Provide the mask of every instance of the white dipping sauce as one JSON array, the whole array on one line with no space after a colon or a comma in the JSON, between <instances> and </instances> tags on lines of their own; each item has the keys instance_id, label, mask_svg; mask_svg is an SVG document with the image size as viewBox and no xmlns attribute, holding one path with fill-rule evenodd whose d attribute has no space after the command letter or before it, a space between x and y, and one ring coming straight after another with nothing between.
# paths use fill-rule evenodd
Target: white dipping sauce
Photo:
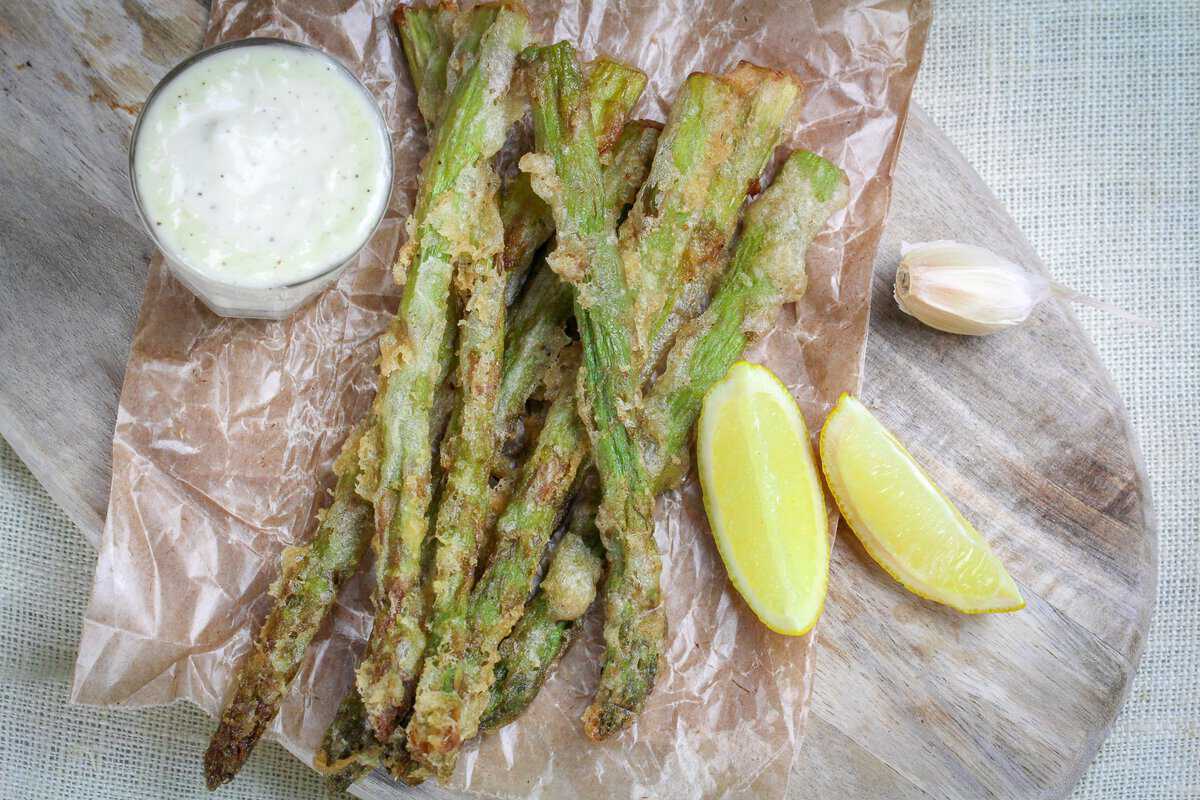
<instances>
[{"instance_id":1,"label":"white dipping sauce","mask_svg":"<svg viewBox=\"0 0 1200 800\"><path fill-rule=\"evenodd\" d=\"M359 251L381 218L390 190L389 139L373 100L334 60L317 52L281 43L230 48L199 59L162 87L142 117L134 148L134 177L146 220L169 256L207 278L239 287L277 287L298 283L335 267Z\"/></svg>"}]
</instances>

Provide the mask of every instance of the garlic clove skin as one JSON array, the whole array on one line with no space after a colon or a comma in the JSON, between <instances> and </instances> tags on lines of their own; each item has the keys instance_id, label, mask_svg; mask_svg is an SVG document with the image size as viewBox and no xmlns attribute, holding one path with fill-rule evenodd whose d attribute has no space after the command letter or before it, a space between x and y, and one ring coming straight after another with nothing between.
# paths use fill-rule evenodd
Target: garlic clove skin
<instances>
[{"instance_id":1,"label":"garlic clove skin","mask_svg":"<svg viewBox=\"0 0 1200 800\"><path fill-rule=\"evenodd\" d=\"M946 240L911 245L902 243L902 259L896 274L894 296L901 310L930 327L950 333L965 335L986 335L1018 326L1028 318L1034 307L1050 295L1049 281L984 248Z\"/></svg>"}]
</instances>

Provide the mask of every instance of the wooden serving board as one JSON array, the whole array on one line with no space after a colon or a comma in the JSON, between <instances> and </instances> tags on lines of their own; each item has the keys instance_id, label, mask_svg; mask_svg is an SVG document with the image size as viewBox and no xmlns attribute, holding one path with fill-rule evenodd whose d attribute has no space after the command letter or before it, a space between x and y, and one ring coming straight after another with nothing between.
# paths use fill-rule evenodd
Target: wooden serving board
<instances>
[{"instance_id":1,"label":"wooden serving board","mask_svg":"<svg viewBox=\"0 0 1200 800\"><path fill-rule=\"evenodd\" d=\"M1123 407L1091 346L1067 309L1050 302L1025 329L983 339L953 337L922 328L898 312L889 294L900 242L950 238L980 244L1033 267L1038 257L979 178L919 109L913 109L896 173L891 218L876 261L876 284L863 396L986 534L1021 585L1029 606L1018 614L969 618L911 596L878 569L846 531L835 547L829 599L818 632L815 685L806 743L792 783L792 797L976 800L980 798L1061 798L1066 796L1102 742L1129 688L1149 623L1156 578L1156 539L1144 474ZM55 0L0 7L0 422L0 431L92 542L98 535L107 501L111 434L122 376L151 249L136 220L125 178L127 137L139 103L168 69L199 46L207 10L198 0L124 0L121 8ZM366 798L397 798L403 790L374 778L355 789Z\"/></svg>"}]
</instances>

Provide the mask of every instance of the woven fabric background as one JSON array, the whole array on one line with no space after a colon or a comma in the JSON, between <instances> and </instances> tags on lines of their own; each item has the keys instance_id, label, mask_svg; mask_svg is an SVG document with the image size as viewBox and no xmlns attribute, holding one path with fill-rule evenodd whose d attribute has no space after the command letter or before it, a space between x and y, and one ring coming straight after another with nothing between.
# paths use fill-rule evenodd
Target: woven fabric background
<instances>
[{"instance_id":1,"label":"woven fabric background","mask_svg":"<svg viewBox=\"0 0 1200 800\"><path fill-rule=\"evenodd\" d=\"M1136 328L1085 307L1078 310L1129 409L1143 449L1159 523L1161 569L1157 612L1131 695L1103 748L1075 791L1074 800L1198 798L1200 794L1200 404L1200 0L1047 3L1042 0L944 0L939 6L916 95L1018 220L1057 280L1156 322L1154 329ZM66 702L79 626L91 581L94 553L4 442L0 443L0 678L0 798L203 798L199 759L210 732L210 722L190 706L115 712L70 706ZM327 797L317 777L274 744L261 746L237 781L221 791L227 800Z\"/></svg>"},{"instance_id":2,"label":"woven fabric background","mask_svg":"<svg viewBox=\"0 0 1200 800\"><path fill-rule=\"evenodd\" d=\"M1142 662L1126 704L1105 744L1075 791L1075 800L1200 798L1200 460L1200 2L1129 0L1122 2L972 2L948 0L940 5L915 95L1012 213L1056 279L1156 323L1155 329L1138 328L1083 306L1075 308L1124 400L1142 447L1159 525L1158 603Z\"/></svg>"}]
</instances>

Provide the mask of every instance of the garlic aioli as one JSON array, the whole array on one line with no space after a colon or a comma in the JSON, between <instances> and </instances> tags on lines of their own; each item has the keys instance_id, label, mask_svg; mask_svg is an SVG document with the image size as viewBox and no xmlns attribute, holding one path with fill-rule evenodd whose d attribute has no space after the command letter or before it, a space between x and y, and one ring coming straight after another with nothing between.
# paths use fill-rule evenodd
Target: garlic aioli
<instances>
[{"instance_id":1,"label":"garlic aioli","mask_svg":"<svg viewBox=\"0 0 1200 800\"><path fill-rule=\"evenodd\" d=\"M327 272L354 255L366 242L385 211L391 182L390 142L378 108L364 88L334 60L318 51L279 42L227 48L201 57L160 87L142 116L135 136L132 171L144 218L167 255L203 277L230 286L255 288L291 286Z\"/></svg>"}]
</instances>

